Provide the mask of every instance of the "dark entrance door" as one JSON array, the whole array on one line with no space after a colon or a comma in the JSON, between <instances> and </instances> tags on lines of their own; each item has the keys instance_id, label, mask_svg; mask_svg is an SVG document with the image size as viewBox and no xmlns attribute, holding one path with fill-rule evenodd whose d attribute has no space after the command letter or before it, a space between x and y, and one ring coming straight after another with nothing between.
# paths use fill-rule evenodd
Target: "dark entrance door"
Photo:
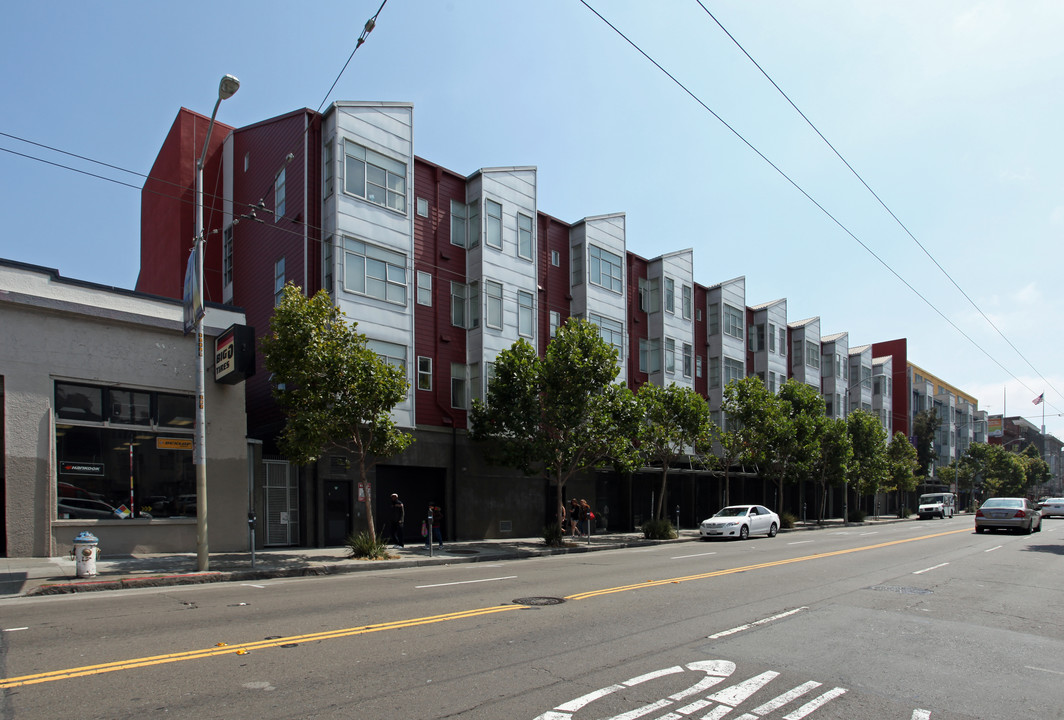
<instances>
[{"instance_id":1,"label":"dark entrance door","mask_svg":"<svg viewBox=\"0 0 1064 720\"><path fill-rule=\"evenodd\" d=\"M352 529L351 515L352 499L351 480L325 480L324 507L324 542L326 546L335 546L344 545Z\"/></svg>"}]
</instances>

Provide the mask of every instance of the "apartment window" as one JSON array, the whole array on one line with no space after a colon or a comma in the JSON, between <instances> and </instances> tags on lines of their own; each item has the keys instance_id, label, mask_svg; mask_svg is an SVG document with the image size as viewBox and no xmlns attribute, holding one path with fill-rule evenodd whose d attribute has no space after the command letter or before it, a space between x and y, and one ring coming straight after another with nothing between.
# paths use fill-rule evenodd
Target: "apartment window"
<instances>
[{"instance_id":1,"label":"apartment window","mask_svg":"<svg viewBox=\"0 0 1064 720\"><path fill-rule=\"evenodd\" d=\"M233 281L233 225L229 225L223 231L223 285L231 285Z\"/></svg>"},{"instance_id":2,"label":"apartment window","mask_svg":"<svg viewBox=\"0 0 1064 720\"><path fill-rule=\"evenodd\" d=\"M665 338L664 359L665 369L667 373L672 374L675 372L675 340L672 338Z\"/></svg>"},{"instance_id":3,"label":"apartment window","mask_svg":"<svg viewBox=\"0 0 1064 720\"><path fill-rule=\"evenodd\" d=\"M533 298L532 294L524 291L519 291L517 296L518 302L518 335L526 337L533 337Z\"/></svg>"},{"instance_id":4,"label":"apartment window","mask_svg":"<svg viewBox=\"0 0 1064 720\"><path fill-rule=\"evenodd\" d=\"M730 305L724 304L724 319L723 330L725 334L739 339L743 339L743 328L744 320L742 311Z\"/></svg>"},{"instance_id":5,"label":"apartment window","mask_svg":"<svg viewBox=\"0 0 1064 720\"><path fill-rule=\"evenodd\" d=\"M583 284L584 279L583 262L583 245L577 245L572 248L571 261L571 285L575 287Z\"/></svg>"},{"instance_id":6,"label":"apartment window","mask_svg":"<svg viewBox=\"0 0 1064 720\"><path fill-rule=\"evenodd\" d=\"M666 277L665 280L665 310L670 313L675 313L675 283L673 279Z\"/></svg>"},{"instance_id":7,"label":"apartment window","mask_svg":"<svg viewBox=\"0 0 1064 720\"><path fill-rule=\"evenodd\" d=\"M384 341L371 339L367 339L366 344L367 348L375 353L388 364L401 369L405 374L407 363L407 346Z\"/></svg>"},{"instance_id":8,"label":"apartment window","mask_svg":"<svg viewBox=\"0 0 1064 720\"><path fill-rule=\"evenodd\" d=\"M703 378L703 356L697 355L695 361L695 370L697 378Z\"/></svg>"},{"instance_id":9,"label":"apartment window","mask_svg":"<svg viewBox=\"0 0 1064 720\"><path fill-rule=\"evenodd\" d=\"M684 377L688 378L692 377L693 369L693 345L684 342L682 349L683 355L683 366L682 373Z\"/></svg>"},{"instance_id":10,"label":"apartment window","mask_svg":"<svg viewBox=\"0 0 1064 720\"><path fill-rule=\"evenodd\" d=\"M792 358L795 363L799 364L803 362L804 352L804 342L802 338L796 337L792 339Z\"/></svg>"},{"instance_id":11,"label":"apartment window","mask_svg":"<svg viewBox=\"0 0 1064 720\"><path fill-rule=\"evenodd\" d=\"M692 316L693 300L693 294L692 287L687 285L682 285L682 317L686 320L690 320Z\"/></svg>"},{"instance_id":12,"label":"apartment window","mask_svg":"<svg viewBox=\"0 0 1064 720\"><path fill-rule=\"evenodd\" d=\"M767 332L768 348L769 352L775 353L776 349L776 325L769 323Z\"/></svg>"},{"instance_id":13,"label":"apartment window","mask_svg":"<svg viewBox=\"0 0 1064 720\"><path fill-rule=\"evenodd\" d=\"M776 392L776 385L777 377L775 372L768 372L768 391L773 394L777 393Z\"/></svg>"},{"instance_id":14,"label":"apartment window","mask_svg":"<svg viewBox=\"0 0 1064 720\"><path fill-rule=\"evenodd\" d=\"M639 371L646 373L656 373L661 371L661 347L660 340L656 339L641 339L639 347Z\"/></svg>"},{"instance_id":15,"label":"apartment window","mask_svg":"<svg viewBox=\"0 0 1064 720\"><path fill-rule=\"evenodd\" d=\"M598 327L600 337L609 345L616 349L620 355L623 351L623 343L624 343L622 323L596 314L589 314L587 320Z\"/></svg>"},{"instance_id":16,"label":"apartment window","mask_svg":"<svg viewBox=\"0 0 1064 720\"><path fill-rule=\"evenodd\" d=\"M837 353L835 355L835 370L836 376L842 377L844 373L844 363L843 365L841 354Z\"/></svg>"},{"instance_id":17,"label":"apartment window","mask_svg":"<svg viewBox=\"0 0 1064 720\"><path fill-rule=\"evenodd\" d=\"M285 258L282 257L275 262L275 307L279 306L282 298L285 281Z\"/></svg>"},{"instance_id":18,"label":"apartment window","mask_svg":"<svg viewBox=\"0 0 1064 720\"><path fill-rule=\"evenodd\" d=\"M871 367L862 365L860 369L861 371L861 384L863 388L871 388L871 381L872 371Z\"/></svg>"},{"instance_id":19,"label":"apartment window","mask_svg":"<svg viewBox=\"0 0 1064 720\"><path fill-rule=\"evenodd\" d=\"M418 356L418 369L417 386L418 390L427 391L432 391L432 367L433 361L432 357Z\"/></svg>"},{"instance_id":20,"label":"apartment window","mask_svg":"<svg viewBox=\"0 0 1064 720\"><path fill-rule=\"evenodd\" d=\"M323 152L323 195L327 197L332 194L333 186L334 171L333 162L333 140L331 140L324 145Z\"/></svg>"},{"instance_id":21,"label":"apartment window","mask_svg":"<svg viewBox=\"0 0 1064 720\"><path fill-rule=\"evenodd\" d=\"M480 363L473 363L468 366L468 394L471 399L484 400L480 372Z\"/></svg>"},{"instance_id":22,"label":"apartment window","mask_svg":"<svg viewBox=\"0 0 1064 720\"><path fill-rule=\"evenodd\" d=\"M427 198L418 197L416 200L416 211L418 216L424 217L428 217L429 211L429 206Z\"/></svg>"},{"instance_id":23,"label":"apartment window","mask_svg":"<svg viewBox=\"0 0 1064 720\"><path fill-rule=\"evenodd\" d=\"M782 357L786 355L786 333L787 331L785 327L780 327L778 335L779 339L778 345L779 353Z\"/></svg>"},{"instance_id":24,"label":"apartment window","mask_svg":"<svg viewBox=\"0 0 1064 720\"><path fill-rule=\"evenodd\" d=\"M742 362L731 358L724 358L724 383L726 385L734 380L738 380L742 378L744 374L744 367Z\"/></svg>"},{"instance_id":25,"label":"apartment window","mask_svg":"<svg viewBox=\"0 0 1064 720\"><path fill-rule=\"evenodd\" d=\"M720 303L711 303L708 308L708 326L707 331L709 336L715 336L720 334Z\"/></svg>"},{"instance_id":26,"label":"apartment window","mask_svg":"<svg viewBox=\"0 0 1064 720\"><path fill-rule=\"evenodd\" d=\"M554 338L561 323L560 313L557 311L549 311L549 337Z\"/></svg>"},{"instance_id":27,"label":"apartment window","mask_svg":"<svg viewBox=\"0 0 1064 720\"><path fill-rule=\"evenodd\" d=\"M826 379L832 377L833 370L832 357L829 353L828 355L823 355L821 359L821 377Z\"/></svg>"},{"instance_id":28,"label":"apartment window","mask_svg":"<svg viewBox=\"0 0 1064 720\"><path fill-rule=\"evenodd\" d=\"M451 303L452 325L463 328L469 328L468 299L469 288L466 284L451 281Z\"/></svg>"},{"instance_id":29,"label":"apartment window","mask_svg":"<svg viewBox=\"0 0 1064 720\"><path fill-rule=\"evenodd\" d=\"M660 278L639 278L639 295L640 309L648 314L660 311Z\"/></svg>"},{"instance_id":30,"label":"apartment window","mask_svg":"<svg viewBox=\"0 0 1064 720\"><path fill-rule=\"evenodd\" d=\"M560 266L560 253L556 250L551 250L551 262L553 266L558 267Z\"/></svg>"},{"instance_id":31,"label":"apartment window","mask_svg":"<svg viewBox=\"0 0 1064 720\"><path fill-rule=\"evenodd\" d=\"M721 387L721 360L719 356L711 356L709 359L709 388L716 389Z\"/></svg>"},{"instance_id":32,"label":"apartment window","mask_svg":"<svg viewBox=\"0 0 1064 720\"><path fill-rule=\"evenodd\" d=\"M533 225L531 217L518 213L517 217L518 233L518 239L517 252L519 257L532 260L533 230Z\"/></svg>"},{"instance_id":33,"label":"apartment window","mask_svg":"<svg viewBox=\"0 0 1064 720\"><path fill-rule=\"evenodd\" d=\"M500 283L492 281L485 281L485 292L487 308L485 324L489 327L497 329L501 329L503 325L503 287Z\"/></svg>"},{"instance_id":34,"label":"apartment window","mask_svg":"<svg viewBox=\"0 0 1064 720\"><path fill-rule=\"evenodd\" d=\"M331 236L322 243L322 276L323 287L330 295L334 295L333 278L334 269L333 260L333 239Z\"/></svg>"},{"instance_id":35,"label":"apartment window","mask_svg":"<svg viewBox=\"0 0 1064 720\"><path fill-rule=\"evenodd\" d=\"M468 211L467 215L468 219L467 228L467 248L473 248L479 246L481 233L480 218L480 204L478 199L468 204Z\"/></svg>"},{"instance_id":36,"label":"apartment window","mask_svg":"<svg viewBox=\"0 0 1064 720\"><path fill-rule=\"evenodd\" d=\"M807 340L805 343L805 357L806 365L819 370L820 364L820 350L818 344Z\"/></svg>"},{"instance_id":37,"label":"apartment window","mask_svg":"<svg viewBox=\"0 0 1064 720\"><path fill-rule=\"evenodd\" d=\"M406 164L380 154L350 141L344 141L345 169L344 188L347 193L363 198L373 203L406 214Z\"/></svg>"},{"instance_id":38,"label":"apartment window","mask_svg":"<svg viewBox=\"0 0 1064 720\"><path fill-rule=\"evenodd\" d=\"M458 363L451 363L451 407L458 409L466 409L468 405L466 365Z\"/></svg>"},{"instance_id":39,"label":"apartment window","mask_svg":"<svg viewBox=\"0 0 1064 720\"><path fill-rule=\"evenodd\" d=\"M497 249L502 249L502 205L494 200L485 200L486 230L484 244Z\"/></svg>"},{"instance_id":40,"label":"apartment window","mask_svg":"<svg viewBox=\"0 0 1064 720\"><path fill-rule=\"evenodd\" d=\"M347 291L372 297L405 306L407 301L407 281L406 270L407 258L403 254L345 236L344 241L344 286Z\"/></svg>"},{"instance_id":41,"label":"apartment window","mask_svg":"<svg viewBox=\"0 0 1064 720\"><path fill-rule=\"evenodd\" d=\"M467 244L467 225L468 207L463 203L452 200L450 202L450 212L451 222L450 226L451 234L451 243L465 248Z\"/></svg>"},{"instance_id":42,"label":"apartment window","mask_svg":"<svg viewBox=\"0 0 1064 720\"><path fill-rule=\"evenodd\" d=\"M275 178L274 218L275 222L285 215L286 209L286 184L285 180L286 170L283 166Z\"/></svg>"},{"instance_id":43,"label":"apartment window","mask_svg":"<svg viewBox=\"0 0 1064 720\"><path fill-rule=\"evenodd\" d=\"M765 346L765 324L758 324L751 327L751 331L748 337L748 349L752 352L759 352L764 350Z\"/></svg>"},{"instance_id":44,"label":"apartment window","mask_svg":"<svg viewBox=\"0 0 1064 720\"><path fill-rule=\"evenodd\" d=\"M432 276L429 272L417 271L417 296L416 300L419 305L432 306Z\"/></svg>"},{"instance_id":45,"label":"apartment window","mask_svg":"<svg viewBox=\"0 0 1064 720\"><path fill-rule=\"evenodd\" d=\"M622 264L620 256L591 244L589 248L590 282L617 293L622 292Z\"/></svg>"}]
</instances>

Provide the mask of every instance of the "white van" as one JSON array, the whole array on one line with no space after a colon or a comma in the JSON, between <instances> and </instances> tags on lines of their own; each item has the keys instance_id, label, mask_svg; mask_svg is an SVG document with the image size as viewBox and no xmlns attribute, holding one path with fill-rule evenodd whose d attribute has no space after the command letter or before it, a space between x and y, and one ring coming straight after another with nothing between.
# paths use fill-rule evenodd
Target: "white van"
<instances>
[{"instance_id":1,"label":"white van","mask_svg":"<svg viewBox=\"0 0 1064 720\"><path fill-rule=\"evenodd\" d=\"M944 518L952 518L956 512L956 495L949 493L928 493L920 496L919 501L918 513L921 520L935 517Z\"/></svg>"}]
</instances>

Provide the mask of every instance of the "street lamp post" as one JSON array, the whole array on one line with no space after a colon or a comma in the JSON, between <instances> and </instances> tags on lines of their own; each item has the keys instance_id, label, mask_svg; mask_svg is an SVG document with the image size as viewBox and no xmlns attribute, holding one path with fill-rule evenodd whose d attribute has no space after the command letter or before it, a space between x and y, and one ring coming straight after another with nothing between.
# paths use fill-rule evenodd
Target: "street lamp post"
<instances>
[{"instance_id":1,"label":"street lamp post","mask_svg":"<svg viewBox=\"0 0 1064 720\"><path fill-rule=\"evenodd\" d=\"M195 330L197 342L196 389L197 398L194 441L194 461L196 477L197 517L197 567L200 572L209 571L209 555L207 509L207 463L206 440L204 328L205 302L203 265L204 261L203 192L203 168L217 112L221 102L236 93L239 88L239 79L227 73L220 81L217 100L211 115L201 155L197 161L195 180L196 184L195 233L194 249L197 272L197 294L202 305L197 315Z\"/></svg>"}]
</instances>

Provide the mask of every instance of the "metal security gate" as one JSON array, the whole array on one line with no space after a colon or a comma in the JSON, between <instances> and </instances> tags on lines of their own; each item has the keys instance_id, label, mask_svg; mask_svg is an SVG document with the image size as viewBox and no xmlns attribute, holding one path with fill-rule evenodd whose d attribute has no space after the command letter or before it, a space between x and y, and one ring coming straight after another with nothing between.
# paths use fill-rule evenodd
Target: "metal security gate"
<instances>
[{"instance_id":1,"label":"metal security gate","mask_svg":"<svg viewBox=\"0 0 1064 720\"><path fill-rule=\"evenodd\" d=\"M264 460L265 478L265 500L266 532L265 545L270 546L290 546L298 543L299 533L298 487L288 461Z\"/></svg>"}]
</instances>

